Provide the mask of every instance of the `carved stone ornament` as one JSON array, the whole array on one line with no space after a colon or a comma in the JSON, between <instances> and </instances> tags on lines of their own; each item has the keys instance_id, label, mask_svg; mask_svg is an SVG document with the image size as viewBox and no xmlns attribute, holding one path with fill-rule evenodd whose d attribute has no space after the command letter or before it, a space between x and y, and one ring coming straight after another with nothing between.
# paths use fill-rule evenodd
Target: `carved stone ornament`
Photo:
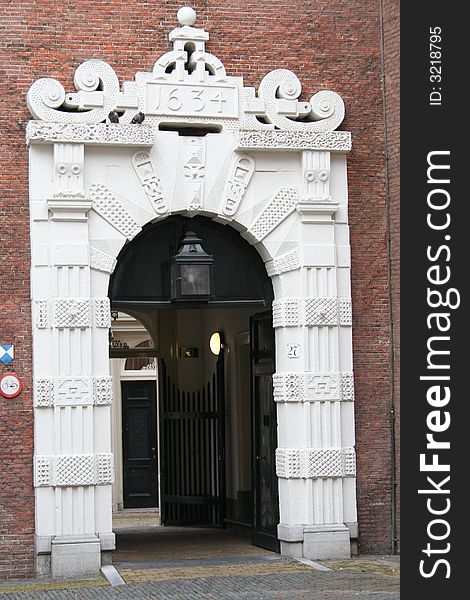
<instances>
[{"instance_id":1,"label":"carved stone ornament","mask_svg":"<svg viewBox=\"0 0 470 600\"><path fill-rule=\"evenodd\" d=\"M116 263L116 259L112 256L90 245L90 267L96 270L111 273L114 269Z\"/></svg>"},{"instance_id":2,"label":"carved stone ornament","mask_svg":"<svg viewBox=\"0 0 470 600\"><path fill-rule=\"evenodd\" d=\"M290 373L275 373L273 376L274 400L277 402L314 402L337 401L354 401L354 384L352 372L292 372Z\"/></svg>"},{"instance_id":3,"label":"carved stone ornament","mask_svg":"<svg viewBox=\"0 0 470 600\"><path fill-rule=\"evenodd\" d=\"M348 477L355 476L356 470L355 450L351 447L346 448L332 447L326 448L301 448L297 449L283 448L276 449L276 473L278 477L287 478L329 478Z\"/></svg>"},{"instance_id":4,"label":"carved stone ornament","mask_svg":"<svg viewBox=\"0 0 470 600\"><path fill-rule=\"evenodd\" d=\"M48 299L39 299L35 300L35 324L37 328L44 329L50 327L61 329L87 328L93 326L100 328L109 328L111 323L109 298L105 297L101 298L95 298L93 301L93 311L91 309L91 302L89 298L77 297L56 297ZM92 312L95 320L91 320Z\"/></svg>"},{"instance_id":5,"label":"carved stone ornament","mask_svg":"<svg viewBox=\"0 0 470 600\"><path fill-rule=\"evenodd\" d=\"M134 169L152 206L156 213L160 215L165 214L168 210L168 205L164 198L161 181L156 172L156 170L150 156L147 152L137 152L132 159Z\"/></svg>"},{"instance_id":6,"label":"carved stone ornament","mask_svg":"<svg viewBox=\"0 0 470 600\"><path fill-rule=\"evenodd\" d=\"M138 126L100 123L94 124L82 124L29 121L26 128L26 140L28 144L35 143L42 144L58 142L63 143L82 143L91 145L124 146L130 146L149 147L153 145L153 128L144 124Z\"/></svg>"},{"instance_id":7,"label":"carved stone ornament","mask_svg":"<svg viewBox=\"0 0 470 600\"><path fill-rule=\"evenodd\" d=\"M112 378L109 376L93 377L87 376L71 376L69 377L56 377L52 378L44 377L35 379L34 394L34 406L37 408L50 408L54 406L87 406L91 405L104 406L108 406L112 404Z\"/></svg>"},{"instance_id":8,"label":"carved stone ornament","mask_svg":"<svg viewBox=\"0 0 470 600\"><path fill-rule=\"evenodd\" d=\"M172 49L157 60L151 72L138 72L134 81L124 82L121 90L118 78L112 67L101 60L88 60L77 68L74 78L75 91L67 92L59 81L45 77L34 82L27 94L28 107L34 118L52 124L84 126L104 125L104 129L127 127L125 138L142 127L130 123L139 111L145 113L145 125L156 126L160 123L213 124L227 130L244 130L239 142L248 148L247 131L255 130L263 134L278 130L301 135L293 138L295 146L306 144L306 148L312 148L312 134L329 134L330 137L320 137L313 147L345 149L349 142L342 131L338 137L331 134L343 121L345 111L341 97L333 91L322 90L312 95L308 101L300 101L301 83L295 74L285 69L274 69L261 80L257 94L254 88L244 87L242 77L228 76L224 66L218 58L205 50L209 35L204 29L195 28L186 20L178 13L180 26L171 31L169 38L173 45ZM29 128L28 137L30 142L55 136L64 137L53 126L48 131ZM94 132L83 130L77 133L73 127L66 134L70 141L93 137ZM264 143L259 136L256 143L252 141L251 146L272 144L274 138L265 138ZM108 115L112 110L119 113L119 123L110 123ZM201 166L196 169L190 168L190 176L194 179L201 175ZM98 136L106 136L105 131L99 130Z\"/></svg>"},{"instance_id":9,"label":"carved stone ornament","mask_svg":"<svg viewBox=\"0 0 470 600\"><path fill-rule=\"evenodd\" d=\"M237 150L275 150L290 151L309 150L322 151L327 150L337 152L348 152L352 149L351 137L351 133L344 131L318 132L307 130L303 130L292 132L287 132L276 130L241 130L238 135L238 139Z\"/></svg>"},{"instance_id":10,"label":"carved stone ornament","mask_svg":"<svg viewBox=\"0 0 470 600\"><path fill-rule=\"evenodd\" d=\"M89 454L36 455L34 462L34 483L35 487L51 486L56 487L61 487L99 485L109 485L114 483L114 477L113 456L111 453Z\"/></svg>"},{"instance_id":11,"label":"carved stone ornament","mask_svg":"<svg viewBox=\"0 0 470 600\"><path fill-rule=\"evenodd\" d=\"M274 196L244 236L255 243L260 241L265 237L290 214L295 210L298 199L298 192L296 188L292 187L280 188Z\"/></svg>"},{"instance_id":12,"label":"carved stone ornament","mask_svg":"<svg viewBox=\"0 0 470 600\"><path fill-rule=\"evenodd\" d=\"M127 211L123 205L109 189L104 184L92 184L90 187L90 198L92 202L93 209L124 236L130 239L139 233L141 229L139 225Z\"/></svg>"},{"instance_id":13,"label":"carved stone ornament","mask_svg":"<svg viewBox=\"0 0 470 600\"><path fill-rule=\"evenodd\" d=\"M241 155L236 157L232 165L230 175L226 183L223 195L222 204L222 212L224 216L233 217L237 211L241 201L245 195L246 189L252 177L255 167L255 161L249 156L245 155Z\"/></svg>"},{"instance_id":14,"label":"carved stone ornament","mask_svg":"<svg viewBox=\"0 0 470 600\"><path fill-rule=\"evenodd\" d=\"M309 327L320 326L350 326L352 323L351 298L321 297L313 297L311 298L284 298L273 301L273 327L286 327L305 326Z\"/></svg>"},{"instance_id":15,"label":"carved stone ornament","mask_svg":"<svg viewBox=\"0 0 470 600\"><path fill-rule=\"evenodd\" d=\"M297 248L265 264L267 272L270 277L301 268L300 258L300 254L298 248Z\"/></svg>"}]
</instances>

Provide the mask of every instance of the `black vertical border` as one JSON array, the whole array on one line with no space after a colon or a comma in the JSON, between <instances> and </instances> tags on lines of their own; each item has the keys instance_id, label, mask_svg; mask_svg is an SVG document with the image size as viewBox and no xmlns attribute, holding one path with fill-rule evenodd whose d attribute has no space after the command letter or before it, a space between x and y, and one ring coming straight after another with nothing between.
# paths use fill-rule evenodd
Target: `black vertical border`
<instances>
[{"instance_id":1,"label":"black vertical border","mask_svg":"<svg viewBox=\"0 0 470 600\"><path fill-rule=\"evenodd\" d=\"M466 163L469 123L466 91L469 69L468 65L470 28L457 3L430 0L425 3L401 2L401 270L401 511L401 599L449 599L466 597L466 540L470 533L468 518L470 503L468 458L470 441L467 374L470 368L468 305L467 241L470 237L470 192L466 185L470 168ZM450 371L433 371L438 375L449 374L451 395L449 404L440 410L450 412L451 422L448 431L435 435L436 439L451 441L451 448L438 453L440 462L450 464L450 473L422 473L419 467L419 455L426 451L427 415L433 408L427 403L426 392L431 382L420 381L420 375L427 375L427 343L431 335L438 335L435 328L428 329L427 316L434 311L427 303L427 287L438 288L427 280L427 269L438 262L442 269L450 267L451 277L448 284L440 286L443 292L451 287L459 291L461 303L457 309L436 309L450 314L451 326L448 332L450 355L442 357L441 363L450 363ZM446 231L433 231L427 224L427 196L432 186L427 182L428 152L450 150L450 185L441 186L450 192L451 202L448 210L452 221ZM430 80L430 28L441 28L441 82ZM448 539L440 541L429 540L427 526L433 518L447 519L451 529ZM450 474L449 495L419 495L418 489L433 488L426 481L427 474L439 482ZM429 514L426 503L429 496L435 508L446 507L445 497L450 497L451 506L448 513L440 517ZM449 247L450 255L443 249L437 262L430 262L426 255L429 245L433 253L443 244ZM441 88L442 102L440 106L430 106L429 97L433 87ZM429 574L440 558L449 561L450 574L444 562L437 565L433 576L426 578L420 574L420 561L425 560L423 570ZM428 557L423 551L429 542L433 550L443 550L450 543L449 552L433 553ZM438 535L445 532L445 526L434 525L432 531Z\"/></svg>"}]
</instances>

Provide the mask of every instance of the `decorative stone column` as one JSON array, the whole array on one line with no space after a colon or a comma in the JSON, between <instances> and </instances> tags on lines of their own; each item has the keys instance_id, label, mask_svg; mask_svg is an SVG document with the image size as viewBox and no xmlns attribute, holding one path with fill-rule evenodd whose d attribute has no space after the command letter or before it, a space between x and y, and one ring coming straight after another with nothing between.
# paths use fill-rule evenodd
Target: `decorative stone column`
<instances>
[{"instance_id":1,"label":"decorative stone column","mask_svg":"<svg viewBox=\"0 0 470 600\"><path fill-rule=\"evenodd\" d=\"M301 220L299 248L267 265L277 293L273 306L273 325L276 329L277 372L273 377L275 400L278 404L279 437L276 461L279 484L281 520L278 530L282 554L317 559L350 556L350 533L356 537L354 423L353 405L354 393L352 366L351 309L349 275L349 260L344 261L344 250L338 250L338 239L343 238L343 248L347 248L347 225L334 222L334 217L340 205L338 198L332 199L329 192L330 168L330 152L305 150L302 154L302 197L296 207Z\"/></svg>"},{"instance_id":2,"label":"decorative stone column","mask_svg":"<svg viewBox=\"0 0 470 600\"><path fill-rule=\"evenodd\" d=\"M108 372L108 361L98 349L106 346L110 317L108 297L94 297L90 283L89 248L87 215L92 203L85 196L83 183L84 147L82 143L56 143L43 147L31 146L32 266L32 288L34 323L33 349L35 428L34 484L36 488L36 546L38 557L37 574L58 577L95 575L101 564L101 552L114 549L111 516L108 507L113 479L113 467L110 442L111 379ZM46 176L50 171L53 175L51 180ZM95 510L100 505L105 510Z\"/></svg>"},{"instance_id":3,"label":"decorative stone column","mask_svg":"<svg viewBox=\"0 0 470 600\"><path fill-rule=\"evenodd\" d=\"M119 128L81 126L74 131L60 124L31 124L28 128L28 141L30 145L30 164L32 263L33 341L35 433L34 482L36 489L36 546L38 575L55 577L96 576L108 553L115 548L112 520L111 487L114 480L111 435L112 380L109 374L108 331L110 324L110 308L107 293L109 275L115 264L115 258L90 243L89 214L93 199L85 189L83 173L87 145L132 145L147 147L152 144L152 131L148 128L131 129L126 137L126 125ZM127 237L123 236L114 249L123 245Z\"/></svg>"}]
</instances>

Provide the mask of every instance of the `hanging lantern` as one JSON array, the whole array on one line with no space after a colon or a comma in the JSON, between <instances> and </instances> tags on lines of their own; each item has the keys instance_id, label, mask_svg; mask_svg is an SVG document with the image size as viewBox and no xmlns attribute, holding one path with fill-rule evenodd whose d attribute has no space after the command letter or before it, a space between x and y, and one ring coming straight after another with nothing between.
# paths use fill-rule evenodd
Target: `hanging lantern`
<instances>
[{"instance_id":1,"label":"hanging lantern","mask_svg":"<svg viewBox=\"0 0 470 600\"><path fill-rule=\"evenodd\" d=\"M188 231L185 235L178 253L171 258L171 297L173 301L193 301L208 300L213 297L213 283L212 285L214 257L207 254L201 246L202 241L193 231Z\"/></svg>"}]
</instances>

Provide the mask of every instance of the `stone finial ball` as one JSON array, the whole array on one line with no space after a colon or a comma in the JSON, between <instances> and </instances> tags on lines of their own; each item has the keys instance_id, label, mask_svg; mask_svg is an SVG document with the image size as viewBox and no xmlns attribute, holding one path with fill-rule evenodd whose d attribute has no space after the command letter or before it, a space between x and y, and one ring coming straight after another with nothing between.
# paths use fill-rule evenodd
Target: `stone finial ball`
<instances>
[{"instance_id":1,"label":"stone finial ball","mask_svg":"<svg viewBox=\"0 0 470 600\"><path fill-rule=\"evenodd\" d=\"M193 26L196 21L197 16L195 11L192 7L186 6L179 9L177 16L179 22L182 26L186 25L189 26Z\"/></svg>"}]
</instances>

